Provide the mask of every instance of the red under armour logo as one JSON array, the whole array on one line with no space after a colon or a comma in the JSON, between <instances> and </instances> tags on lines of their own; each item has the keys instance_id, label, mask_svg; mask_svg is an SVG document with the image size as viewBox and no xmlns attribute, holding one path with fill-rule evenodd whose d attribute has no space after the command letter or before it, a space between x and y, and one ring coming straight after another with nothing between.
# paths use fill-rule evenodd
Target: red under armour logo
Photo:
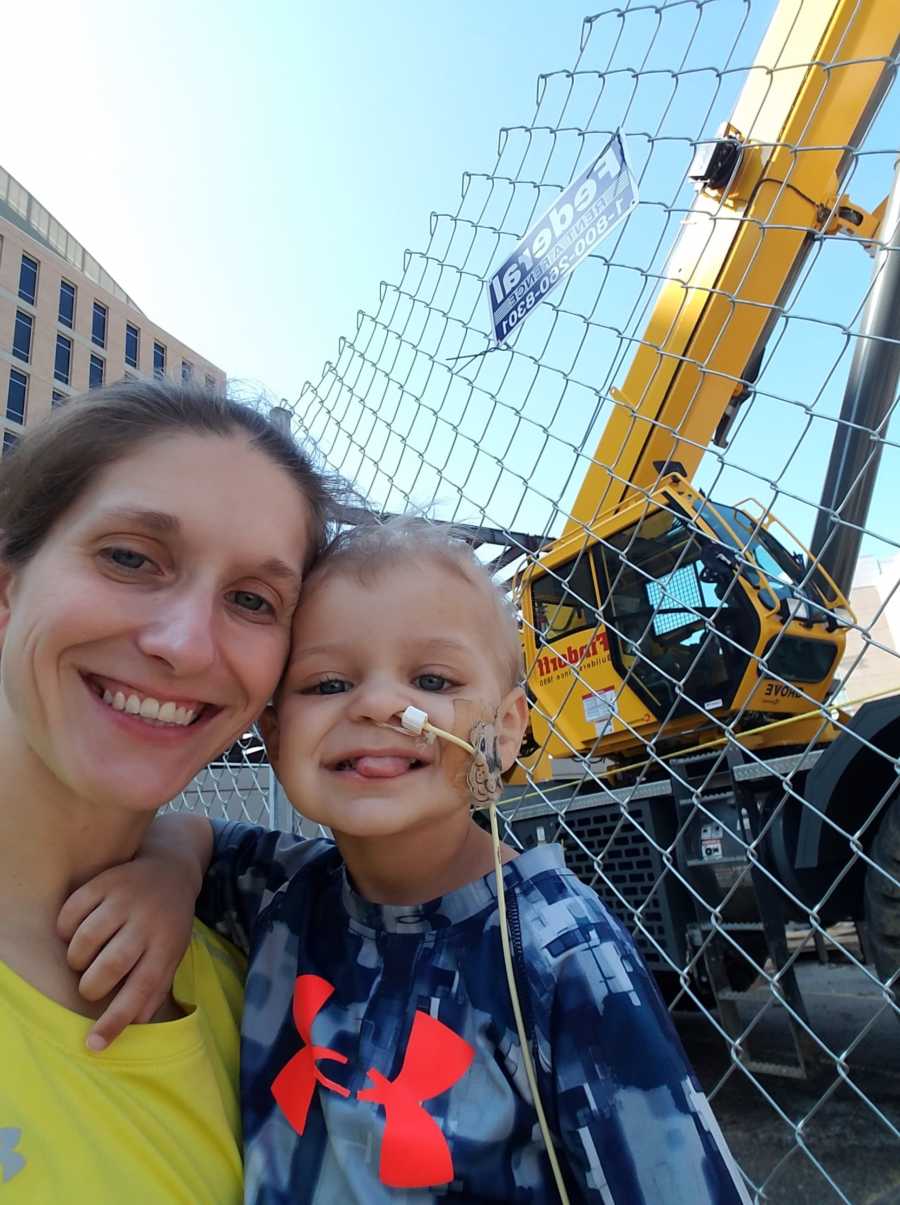
<instances>
[{"instance_id":1,"label":"red under armour logo","mask_svg":"<svg viewBox=\"0 0 900 1205\"><path fill-rule=\"evenodd\" d=\"M359 1092L356 1099L381 1104L385 1111L385 1129L380 1158L379 1178L389 1187L414 1188L446 1183L454 1178L450 1150L438 1125L422 1106L422 1102L445 1092L465 1074L474 1058L474 1048L443 1024L425 1013L416 1011L401 1069L392 1081L371 1067L366 1074L375 1086ZM305 1045L284 1067L272 1084L272 1094L293 1128L302 1136L316 1083L347 1098L349 1091L325 1076L315 1064L320 1059L346 1063L347 1058L335 1050L314 1045L310 1036L313 1021L335 989L325 980L312 974L297 977L293 998L293 1020Z\"/></svg>"},{"instance_id":2,"label":"red under armour logo","mask_svg":"<svg viewBox=\"0 0 900 1205\"><path fill-rule=\"evenodd\" d=\"M307 1045L287 1063L272 1084L272 1093L291 1125L299 1134L303 1134L316 1081L345 1098L349 1096L349 1091L323 1075L315 1065L317 1059L329 1059L346 1064L347 1058L334 1050L313 1045L311 1038L312 1022L335 989L319 976L305 975L297 978L293 996L293 1019L298 1032Z\"/></svg>"}]
</instances>

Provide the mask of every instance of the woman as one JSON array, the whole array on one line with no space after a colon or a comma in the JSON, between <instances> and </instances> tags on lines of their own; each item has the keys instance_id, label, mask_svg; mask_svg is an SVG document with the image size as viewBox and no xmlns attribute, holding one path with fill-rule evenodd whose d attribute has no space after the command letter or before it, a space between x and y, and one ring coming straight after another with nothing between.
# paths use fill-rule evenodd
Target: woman
<instances>
[{"instance_id":1,"label":"woman","mask_svg":"<svg viewBox=\"0 0 900 1205\"><path fill-rule=\"evenodd\" d=\"M74 401L29 434L0 467L0 765L0 1180L2 1203L49 1201L223 1204L241 1199L237 1082L241 970L236 952L200 926L156 1024L132 1027L106 1055L87 1052L84 1038L103 1006L84 1003L55 925L60 906L72 890L104 868L132 858L154 813L255 720L277 684L288 650L290 621L304 570L321 544L328 505L326 484L292 442L255 411L223 399L161 383L111 386Z\"/></svg>"}]
</instances>

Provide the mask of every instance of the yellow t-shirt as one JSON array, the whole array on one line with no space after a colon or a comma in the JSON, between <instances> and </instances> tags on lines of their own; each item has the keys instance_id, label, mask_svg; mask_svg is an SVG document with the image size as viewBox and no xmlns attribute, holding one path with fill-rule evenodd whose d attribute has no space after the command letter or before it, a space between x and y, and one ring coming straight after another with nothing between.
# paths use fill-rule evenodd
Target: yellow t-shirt
<instances>
[{"instance_id":1,"label":"yellow t-shirt","mask_svg":"<svg viewBox=\"0 0 900 1205\"><path fill-rule=\"evenodd\" d=\"M239 1032L244 962L234 949L196 921L192 944L177 972L173 992L187 1015L172 1022L129 1027L102 1055L88 1053L84 1043L92 1022L50 1000L0 962L0 1205L228 1205L242 1201L238 1082Z\"/></svg>"}]
</instances>

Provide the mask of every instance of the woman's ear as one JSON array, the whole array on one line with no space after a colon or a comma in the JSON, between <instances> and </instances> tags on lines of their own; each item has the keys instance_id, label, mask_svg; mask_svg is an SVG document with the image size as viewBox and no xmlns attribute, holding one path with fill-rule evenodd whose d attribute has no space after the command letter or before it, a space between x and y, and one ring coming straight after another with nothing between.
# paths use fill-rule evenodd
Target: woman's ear
<instances>
[{"instance_id":1,"label":"woman's ear","mask_svg":"<svg viewBox=\"0 0 900 1205\"><path fill-rule=\"evenodd\" d=\"M259 727L265 744L269 762L276 774L278 773L278 764L280 740L280 733L276 709L270 704L265 709L259 718Z\"/></svg>"},{"instance_id":2,"label":"woman's ear","mask_svg":"<svg viewBox=\"0 0 900 1205\"><path fill-rule=\"evenodd\" d=\"M526 696L521 687L515 686L502 700L497 711L495 725L502 768L505 772L512 766L519 752L528 722L528 709Z\"/></svg>"}]
</instances>

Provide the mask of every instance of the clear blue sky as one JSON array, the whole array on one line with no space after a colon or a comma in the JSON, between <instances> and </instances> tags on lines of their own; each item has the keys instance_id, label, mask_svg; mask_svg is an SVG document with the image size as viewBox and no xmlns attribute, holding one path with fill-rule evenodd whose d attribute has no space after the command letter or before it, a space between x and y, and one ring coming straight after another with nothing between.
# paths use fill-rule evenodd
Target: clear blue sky
<instances>
[{"instance_id":1,"label":"clear blue sky","mask_svg":"<svg viewBox=\"0 0 900 1205\"><path fill-rule=\"evenodd\" d=\"M318 381L324 361L336 359L338 336L354 334L357 309L376 310L379 280L400 281L404 248L425 248L431 211L456 212L462 171L493 171L499 126L532 122L538 73L575 65L583 16L591 8L580 0L528 0L516 4L463 0L440 4L343 0L333 3L227 0L153 0L124 5L118 0L82 0L73 6L37 0L4 11L4 122L0 161L76 235L152 317L238 378L257 381L274 395L294 399L307 378ZM739 432L729 462L766 468L775 476L800 433L801 415L783 406L759 404ZM840 342L819 327L795 325L793 338L773 367L768 385L785 396L814 396ZM837 312L864 285L869 263L857 248L824 253L802 301L820 314ZM808 499L816 498L827 451L824 423L789 467L782 484ZM886 532L894 528L892 490L900 460L890 447L870 525ZM858 178L854 196L873 206L889 185L889 161L882 159ZM775 0L755 0L741 39L749 62ZM716 485L716 494L729 501L760 490L749 476L731 468ZM896 94L880 122L879 146L897 147L900 110ZM807 536L812 512L787 498L779 510ZM739 27L745 0L722 0L708 12ZM723 48L708 25L694 55L716 64ZM573 397L560 419L584 427L590 399ZM681 129L694 134L695 118L681 93ZM547 178L563 186L571 168L558 161ZM717 102L713 125L730 112L726 86ZM602 116L615 125L616 94L610 88ZM607 49L599 30L590 45L598 63ZM588 265L576 275L574 289L591 289ZM660 181L647 180L648 192L671 196ZM519 521L541 526L544 516L526 511ZM836 410L839 381L822 404ZM642 112L633 110L630 127L640 129ZM555 464L543 465L555 482L561 474ZM641 238L640 223L629 226L629 238ZM663 38L660 62L674 47ZM431 501L422 483L416 501Z\"/></svg>"},{"instance_id":2,"label":"clear blue sky","mask_svg":"<svg viewBox=\"0 0 900 1205\"><path fill-rule=\"evenodd\" d=\"M585 5L567 0L500 5L467 0L444 4L259 0L141 0L85 0L69 5L40 1L5 7L2 89L6 94L0 161L81 240L148 314L237 377L259 379L278 395L294 396L335 352L338 336L354 329L356 310L376 302L378 281L398 277L403 249L425 241L430 209L456 205L462 170L494 165L499 125L531 118L538 72L572 63Z\"/></svg>"}]
</instances>

